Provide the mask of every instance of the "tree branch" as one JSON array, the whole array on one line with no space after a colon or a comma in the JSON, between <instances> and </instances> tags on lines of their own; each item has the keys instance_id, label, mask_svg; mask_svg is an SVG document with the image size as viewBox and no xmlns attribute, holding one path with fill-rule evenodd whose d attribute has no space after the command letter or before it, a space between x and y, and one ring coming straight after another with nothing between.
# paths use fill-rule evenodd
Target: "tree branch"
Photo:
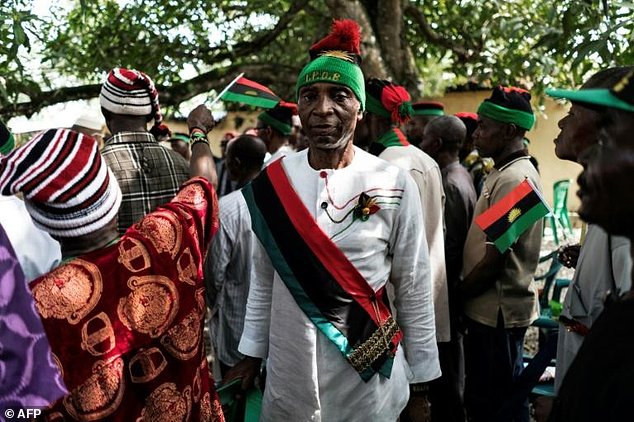
<instances>
[{"instance_id":1,"label":"tree branch","mask_svg":"<svg viewBox=\"0 0 634 422\"><path fill-rule=\"evenodd\" d=\"M290 66L283 66L267 63L238 65L214 69L183 82L169 86L157 86L161 107L177 106L181 103L199 94L213 90L219 91L227 85L240 72L244 72L248 75L257 75L258 82L268 85L280 80L280 76L287 76L286 80L292 80L296 75L298 70ZM30 116L44 107L64 102L98 97L101 89L101 84L92 84L73 87L62 88L41 92L31 95L30 101L0 106L0 115L5 119L18 115Z\"/></svg>"},{"instance_id":2,"label":"tree branch","mask_svg":"<svg viewBox=\"0 0 634 422\"><path fill-rule=\"evenodd\" d=\"M30 97L30 101L4 105L0 107L0 116L6 119L18 115L24 115L29 116L45 107L59 103L96 97L98 96L101 88L101 84L91 84L87 85L55 89L50 91L41 91L37 93L31 93Z\"/></svg>"},{"instance_id":3,"label":"tree branch","mask_svg":"<svg viewBox=\"0 0 634 422\"><path fill-rule=\"evenodd\" d=\"M454 53L461 62L465 62L472 58L473 54L462 46L454 42L450 39L442 36L432 28L423 12L413 4L408 4L404 10L405 14L411 18L418 27L421 32L429 42L440 46L446 48Z\"/></svg>"},{"instance_id":4,"label":"tree branch","mask_svg":"<svg viewBox=\"0 0 634 422\"><path fill-rule=\"evenodd\" d=\"M233 59L237 57L245 56L256 52L276 39L282 32L286 30L296 15L308 4L309 0L298 0L291 2L291 6L279 19L276 25L270 30L263 33L251 41L245 41L237 43L229 49L227 48L218 48L200 51L200 55L210 55L208 59L204 59L209 63L217 63L226 59Z\"/></svg>"},{"instance_id":5,"label":"tree branch","mask_svg":"<svg viewBox=\"0 0 634 422\"><path fill-rule=\"evenodd\" d=\"M361 66L366 77L390 78L390 75L383 60L381 50L376 35L372 26L368 11L360 1L340 0L326 0L326 4L331 13L334 18L347 18L356 20L360 24L362 35L362 47L363 61Z\"/></svg>"}]
</instances>

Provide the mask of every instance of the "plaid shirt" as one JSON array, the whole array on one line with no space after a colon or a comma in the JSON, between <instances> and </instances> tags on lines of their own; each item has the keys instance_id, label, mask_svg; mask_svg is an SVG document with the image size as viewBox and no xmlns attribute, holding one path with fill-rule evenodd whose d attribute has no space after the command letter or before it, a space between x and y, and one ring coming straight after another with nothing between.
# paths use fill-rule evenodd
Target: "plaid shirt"
<instances>
[{"instance_id":1,"label":"plaid shirt","mask_svg":"<svg viewBox=\"0 0 634 422\"><path fill-rule=\"evenodd\" d=\"M131 226L158 206L170 201L178 191L181 184L189 179L189 164L184 158L173 151L161 146L149 132L120 132L108 139L101 153L106 162L115 175L123 194L121 206L118 215L118 230L121 235Z\"/></svg>"}]
</instances>

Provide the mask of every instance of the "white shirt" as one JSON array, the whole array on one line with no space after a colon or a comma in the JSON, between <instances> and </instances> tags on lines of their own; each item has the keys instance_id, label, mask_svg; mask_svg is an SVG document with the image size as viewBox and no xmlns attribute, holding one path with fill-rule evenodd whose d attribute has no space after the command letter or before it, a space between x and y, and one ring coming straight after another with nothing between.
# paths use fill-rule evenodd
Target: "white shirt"
<instances>
[{"instance_id":1,"label":"white shirt","mask_svg":"<svg viewBox=\"0 0 634 422\"><path fill-rule=\"evenodd\" d=\"M386 285L388 280L394 285L396 320L405 334L399 346L389 380L376 373L366 384L337 349L315 326L301 310L283 282L275 272L264 248L255 236L251 284L243 333L239 348L244 355L267 358L267 375L261 419L275 421L340 421L395 420L409 399L409 383L425 382L440 376L435 334L427 249L422 223L420 204L415 183L407 173L355 147L355 155L350 165L341 169L314 170L310 167L305 150L284 158L282 164L296 192L319 226L342 251L375 291ZM357 220L350 224L352 217L348 216L340 223L333 222L328 215L337 221L356 205L361 191L376 196L381 208L366 221ZM325 201L329 205L325 211L321 206Z\"/></svg>"},{"instance_id":2,"label":"white shirt","mask_svg":"<svg viewBox=\"0 0 634 422\"><path fill-rule=\"evenodd\" d=\"M35 226L22 200L14 196L0 196L0 223L5 230L23 270L27 283L56 267L61 261L61 251L59 243L52 238L49 234Z\"/></svg>"},{"instance_id":3,"label":"white shirt","mask_svg":"<svg viewBox=\"0 0 634 422\"><path fill-rule=\"evenodd\" d=\"M295 151L290 145L284 144L273 154L266 153L270 155L265 157L264 162L262 167L263 169L278 159L284 156L287 156L294 153Z\"/></svg>"},{"instance_id":4,"label":"white shirt","mask_svg":"<svg viewBox=\"0 0 634 422\"><path fill-rule=\"evenodd\" d=\"M224 365L232 366L239 362L244 356L238 352L238 346L242 333L250 280L252 247L251 238L251 223L247 205L240 190L231 193L219 199L219 212L220 228L212 240L205 266L205 278L209 297L216 299L210 305L212 310L210 326L212 340L216 356Z\"/></svg>"},{"instance_id":5,"label":"white shirt","mask_svg":"<svg viewBox=\"0 0 634 422\"><path fill-rule=\"evenodd\" d=\"M404 146L387 147L378 157L408 171L416 183L423 212L424 228L428 246L431 271L432 289L436 328L436 338L438 342L450 342L450 333L449 310L447 280L445 264L444 232L443 211L445 197L442 185L442 176L438 164L427 154L413 145Z\"/></svg>"}]
</instances>

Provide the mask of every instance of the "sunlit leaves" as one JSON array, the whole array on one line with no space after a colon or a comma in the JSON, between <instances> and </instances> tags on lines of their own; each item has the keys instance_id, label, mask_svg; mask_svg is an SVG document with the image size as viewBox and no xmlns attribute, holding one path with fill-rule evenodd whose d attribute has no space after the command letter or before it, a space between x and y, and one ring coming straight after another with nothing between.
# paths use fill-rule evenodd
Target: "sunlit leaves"
<instances>
[{"instance_id":1,"label":"sunlit leaves","mask_svg":"<svg viewBox=\"0 0 634 422\"><path fill-rule=\"evenodd\" d=\"M9 0L0 3L0 109L8 103L28 98L39 91L70 84L98 83L113 66L127 66L146 71L159 85L172 86L209 71L219 76L260 65L260 72L249 76L265 83L285 98L292 99L296 75L307 59L307 48L328 30L333 14L324 1L310 0L76 0L69 2L51 2L51 10L47 16L33 16L31 0ZM504 83L527 86L539 95L546 85L575 86L599 67L620 64L631 64L634 60L634 2L608 1L607 17L601 1L574 0L405 0L421 12L439 39L431 39L422 32L411 16L404 14L404 38L412 53L426 94L438 95L446 88L466 83L485 84ZM376 29L384 20L378 13L380 0L358 0L358 4L370 18ZM277 31L277 26L298 3L302 7ZM366 45L375 41L365 38Z\"/></svg>"}]
</instances>

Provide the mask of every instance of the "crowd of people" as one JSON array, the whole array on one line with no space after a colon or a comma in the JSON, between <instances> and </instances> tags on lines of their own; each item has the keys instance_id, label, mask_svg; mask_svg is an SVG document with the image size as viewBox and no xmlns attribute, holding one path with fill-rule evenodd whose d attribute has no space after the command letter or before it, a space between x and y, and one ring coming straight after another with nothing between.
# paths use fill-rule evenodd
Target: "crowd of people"
<instances>
[{"instance_id":1,"label":"crowd of people","mask_svg":"<svg viewBox=\"0 0 634 422\"><path fill-rule=\"evenodd\" d=\"M528 397L518 384L524 369L523 348L526 331L539 314L534 278L542 245L542 221L537 218L503 252L473 219L504 199L526 180L541 192L540 175L526 148L526 135L536 123L529 90L498 85L477 109L448 115L440 102L413 101L403 86L362 74L359 26L352 20L338 20L329 34L309 48L310 60L296 77L297 104L283 102L258 114L257 126L243 133L227 132L221 139L222 158L212 156L207 135L216 126L210 111L201 104L187 116L188 133L171 133L163 121L157 91L150 77L137 69L113 68L101 86L100 103L108 133L102 143L85 124L43 131L16 148L12 133L0 123L0 409L39 408L45 420L224 421L217 387L239 379L241 392L256 388L262 392L261 421L529 421ZM557 157L582 164L580 216L591 224L582 245L566 246L559 259L576 270L561 312L552 421L623 420L634 392L632 367L634 302L631 293L634 197L628 181L634 177L634 67L615 67L599 71L578 90L548 90L548 95L573 102L554 145ZM203 333L208 319L209 342Z\"/></svg>"}]
</instances>

